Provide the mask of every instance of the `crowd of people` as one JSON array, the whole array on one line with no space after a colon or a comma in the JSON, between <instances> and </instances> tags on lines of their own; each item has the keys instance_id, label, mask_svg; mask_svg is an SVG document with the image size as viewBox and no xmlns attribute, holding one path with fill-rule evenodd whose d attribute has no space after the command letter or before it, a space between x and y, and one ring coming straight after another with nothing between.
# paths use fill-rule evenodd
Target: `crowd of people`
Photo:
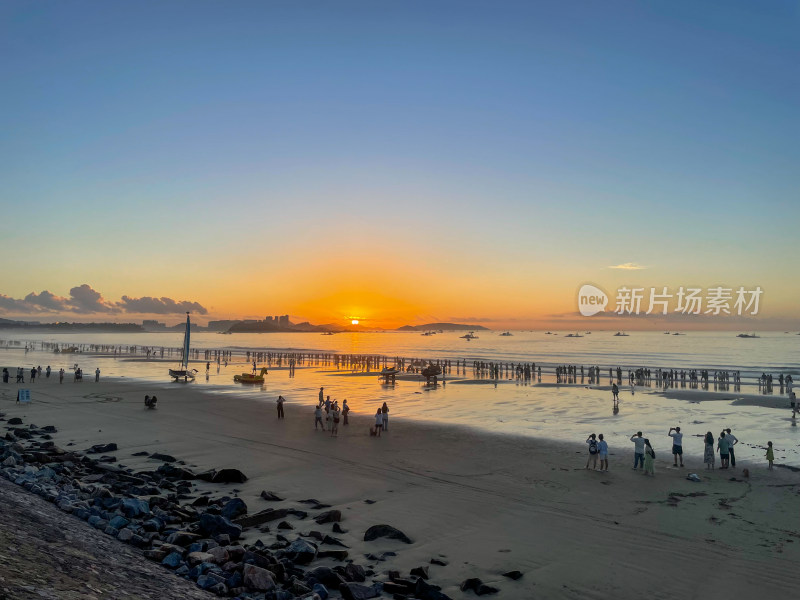
<instances>
[{"instance_id":1,"label":"crowd of people","mask_svg":"<svg viewBox=\"0 0 800 600\"><path fill-rule=\"evenodd\" d=\"M707 470L715 469L717 453L720 460L720 469L736 468L735 446L740 442L729 427L722 430L716 439L710 430L703 436L704 444L703 460ZM629 438L634 445L634 460L632 470L641 470L646 475L655 476L654 467L655 451L649 438L644 437L642 432L638 431ZM585 469L598 470L598 460L600 464L599 471L609 471L608 459L609 447L602 434L591 433L586 440L589 453ZM669 429L667 436L671 438L671 452L673 456L673 467L684 467L683 454L683 434L680 427L676 426ZM769 464L769 469L773 469L774 454L772 442L768 441L765 457Z\"/></svg>"}]
</instances>

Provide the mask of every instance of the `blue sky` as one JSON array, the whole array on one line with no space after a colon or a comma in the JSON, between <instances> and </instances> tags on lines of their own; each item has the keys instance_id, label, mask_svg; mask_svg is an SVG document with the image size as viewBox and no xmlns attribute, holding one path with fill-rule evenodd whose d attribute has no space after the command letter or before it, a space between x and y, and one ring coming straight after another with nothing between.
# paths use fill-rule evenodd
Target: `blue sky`
<instances>
[{"instance_id":1,"label":"blue sky","mask_svg":"<svg viewBox=\"0 0 800 600\"><path fill-rule=\"evenodd\" d=\"M9 2L0 5L0 75L5 83L0 105L0 206L36 228L3 223L0 246L5 256L23 243L35 269L8 277L0 292L15 297L44 289L63 292L84 282L111 295L171 295L201 302L209 287L187 276L162 273L163 255L176 256L198 268L227 268L256 256L276 274L282 259L276 248L298 248L298 263L335 261L368 248L385 256L423 262L431 256L456 279L476 270L506 281L524 272L535 279L530 285L573 288L587 280L615 285L617 275L605 267L630 261L651 267L636 275L657 284L767 282L786 311L798 286L785 274L797 272L798 156L800 89L800 16L797 2ZM131 269L124 283L111 270L122 263ZM507 283L517 294L530 288Z\"/></svg>"}]
</instances>

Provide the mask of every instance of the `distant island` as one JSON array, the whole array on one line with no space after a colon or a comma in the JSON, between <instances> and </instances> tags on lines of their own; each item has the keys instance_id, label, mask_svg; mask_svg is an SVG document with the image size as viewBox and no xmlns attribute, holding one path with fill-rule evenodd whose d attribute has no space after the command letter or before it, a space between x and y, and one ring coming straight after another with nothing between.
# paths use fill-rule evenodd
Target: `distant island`
<instances>
[{"instance_id":1,"label":"distant island","mask_svg":"<svg viewBox=\"0 0 800 600\"><path fill-rule=\"evenodd\" d=\"M407 325L397 328L397 331L426 331L431 330L454 331L465 331L488 330L488 328L478 325L465 324L447 323L427 323L429 324L415 325Z\"/></svg>"},{"instance_id":2,"label":"distant island","mask_svg":"<svg viewBox=\"0 0 800 600\"><path fill-rule=\"evenodd\" d=\"M5 329L30 329L51 332L63 332L86 331L94 332L115 333L145 332L145 330L142 325L131 323L108 323L104 322L98 323L64 322L43 323L32 321L17 321L0 318L0 328Z\"/></svg>"}]
</instances>

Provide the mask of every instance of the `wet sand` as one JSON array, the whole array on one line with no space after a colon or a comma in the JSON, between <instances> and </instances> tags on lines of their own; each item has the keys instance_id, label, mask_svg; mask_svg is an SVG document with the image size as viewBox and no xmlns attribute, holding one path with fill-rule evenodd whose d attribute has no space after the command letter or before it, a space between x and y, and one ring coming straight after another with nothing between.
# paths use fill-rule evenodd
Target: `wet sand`
<instances>
[{"instance_id":1,"label":"wet sand","mask_svg":"<svg viewBox=\"0 0 800 600\"><path fill-rule=\"evenodd\" d=\"M616 441L612 445L609 474L584 470L586 451L581 438L571 445L529 436L501 435L466 426L417 422L392 415L388 431L379 440L368 435L372 414L355 414L337 439L313 429L312 404L287 403L285 420L278 421L274 403L184 384L158 388L158 410L144 410L142 398L153 386L115 381L58 384L54 379L37 382L31 405L14 404L15 386L2 389L0 412L24 418L26 423L58 426L55 443L84 449L95 443L117 442L119 463L135 468L153 468L154 461L130 455L141 450L172 454L196 469L232 467L241 469L251 479L236 487L252 513L276 505L259 499L260 490L270 490L287 499L281 506L306 507L296 501L313 497L342 511L345 534L340 536L356 563L373 566L382 581L390 568L405 574L412 568L429 564L432 581L453 597L460 597L459 582L474 576L500 589L499 598L573 598L708 597L748 598L757 593L789 598L795 586L794 569L800 556L800 512L797 508L800 476L784 468L769 472L763 463L751 463L748 481L736 470L706 472L698 461L687 459L688 469L673 469L664 442L658 441L655 479L631 470L633 448ZM364 530L381 522L400 528L415 542L410 545L388 540L363 542ZM246 541L271 543L275 534L247 531ZM376 563L363 555L393 550L398 555ZM313 522L289 519L298 532L318 528ZM512 569L525 573L517 582L501 576ZM686 481L686 472L699 473L702 483ZM234 494L231 489L208 486L216 494ZM430 565L433 557L447 561L447 566Z\"/></svg>"}]
</instances>

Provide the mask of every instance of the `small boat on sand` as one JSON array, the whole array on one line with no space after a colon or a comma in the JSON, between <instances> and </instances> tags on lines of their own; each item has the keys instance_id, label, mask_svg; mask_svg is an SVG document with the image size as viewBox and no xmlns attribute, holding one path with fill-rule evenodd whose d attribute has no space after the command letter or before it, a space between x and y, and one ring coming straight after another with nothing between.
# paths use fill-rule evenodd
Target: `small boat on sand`
<instances>
[{"instance_id":1,"label":"small boat on sand","mask_svg":"<svg viewBox=\"0 0 800 600\"><path fill-rule=\"evenodd\" d=\"M234 375L234 381L240 383L260 384L264 382L264 375L268 373L266 368L262 368L259 374L247 373L243 373L240 375Z\"/></svg>"}]
</instances>

